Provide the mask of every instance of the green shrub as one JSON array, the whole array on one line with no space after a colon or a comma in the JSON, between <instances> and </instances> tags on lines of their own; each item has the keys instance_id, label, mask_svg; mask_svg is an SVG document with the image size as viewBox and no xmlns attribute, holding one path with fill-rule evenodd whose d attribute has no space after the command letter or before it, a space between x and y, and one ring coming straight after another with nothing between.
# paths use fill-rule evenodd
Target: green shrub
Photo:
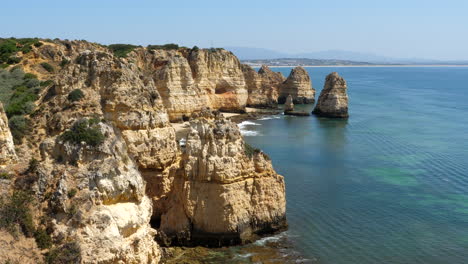
<instances>
[{"instance_id":1,"label":"green shrub","mask_svg":"<svg viewBox=\"0 0 468 264\"><path fill-rule=\"evenodd\" d=\"M76 195L77 191L78 190L74 188L70 190L69 190L67 194L68 198L70 198L70 199L74 197Z\"/></svg>"},{"instance_id":2,"label":"green shrub","mask_svg":"<svg viewBox=\"0 0 468 264\"><path fill-rule=\"evenodd\" d=\"M160 49L167 50L175 50L179 49L179 45L172 43L168 44L160 45L149 45L148 44L147 49L152 50Z\"/></svg>"},{"instance_id":3,"label":"green shrub","mask_svg":"<svg viewBox=\"0 0 468 264\"><path fill-rule=\"evenodd\" d=\"M40 47L44 44L43 43L38 41L39 42L34 43L33 45L36 47Z\"/></svg>"},{"instance_id":4,"label":"green shrub","mask_svg":"<svg viewBox=\"0 0 468 264\"><path fill-rule=\"evenodd\" d=\"M45 255L45 263L50 264L59 264L76 263L80 263L81 261L81 257L79 245L74 242L71 242L66 244L61 247L58 247L51 250Z\"/></svg>"},{"instance_id":5,"label":"green shrub","mask_svg":"<svg viewBox=\"0 0 468 264\"><path fill-rule=\"evenodd\" d=\"M4 69L8 67L9 65L5 63L0 63L0 69Z\"/></svg>"},{"instance_id":6,"label":"green shrub","mask_svg":"<svg viewBox=\"0 0 468 264\"><path fill-rule=\"evenodd\" d=\"M87 119L83 119L76 122L75 123L70 130L64 132L60 137L65 141L71 142L77 144L84 142L89 145L94 146L100 145L104 141L105 137L104 136L96 125L97 124L90 124Z\"/></svg>"},{"instance_id":7,"label":"green shrub","mask_svg":"<svg viewBox=\"0 0 468 264\"><path fill-rule=\"evenodd\" d=\"M114 55L117 57L125 57L132 51L136 48L137 48L137 46L129 44L112 44L107 47L114 53Z\"/></svg>"},{"instance_id":8,"label":"green shrub","mask_svg":"<svg viewBox=\"0 0 468 264\"><path fill-rule=\"evenodd\" d=\"M252 158L254 154L262 152L261 151L261 150L257 148L252 147L251 145L245 142L244 143L244 152L247 157Z\"/></svg>"},{"instance_id":9,"label":"green shrub","mask_svg":"<svg viewBox=\"0 0 468 264\"><path fill-rule=\"evenodd\" d=\"M43 229L39 228L34 232L34 236L36 243L40 249L46 249L51 247L52 245L52 240L49 234Z\"/></svg>"},{"instance_id":10,"label":"green shrub","mask_svg":"<svg viewBox=\"0 0 468 264\"><path fill-rule=\"evenodd\" d=\"M8 180L12 178L12 177L9 173L5 172L1 172L3 173L0 173L0 179L6 179Z\"/></svg>"},{"instance_id":11,"label":"green shrub","mask_svg":"<svg viewBox=\"0 0 468 264\"><path fill-rule=\"evenodd\" d=\"M52 85L54 82L51 80L47 80L45 81L41 81L40 84L41 87L46 87Z\"/></svg>"},{"instance_id":12,"label":"green shrub","mask_svg":"<svg viewBox=\"0 0 468 264\"><path fill-rule=\"evenodd\" d=\"M21 51L24 53L22 54L26 54L29 53L32 49L31 45L24 45L21 49Z\"/></svg>"},{"instance_id":13,"label":"green shrub","mask_svg":"<svg viewBox=\"0 0 468 264\"><path fill-rule=\"evenodd\" d=\"M39 161L37 159L33 158L29 161L29 163L28 167L27 172L33 173L36 172L39 164Z\"/></svg>"},{"instance_id":14,"label":"green shrub","mask_svg":"<svg viewBox=\"0 0 468 264\"><path fill-rule=\"evenodd\" d=\"M21 60L21 58L20 57L12 56L8 58L6 62L9 64L16 64L20 62Z\"/></svg>"},{"instance_id":15,"label":"green shrub","mask_svg":"<svg viewBox=\"0 0 468 264\"><path fill-rule=\"evenodd\" d=\"M70 60L64 58L64 60L63 58L61 62L60 65L62 68L70 63Z\"/></svg>"},{"instance_id":16,"label":"green shrub","mask_svg":"<svg viewBox=\"0 0 468 264\"><path fill-rule=\"evenodd\" d=\"M194 46L192 49L192 51L198 51L199 49L199 47L198 46Z\"/></svg>"},{"instance_id":17,"label":"green shrub","mask_svg":"<svg viewBox=\"0 0 468 264\"><path fill-rule=\"evenodd\" d=\"M46 62L44 62L40 64L47 72L52 73L54 72L54 70L53 66Z\"/></svg>"},{"instance_id":18,"label":"green shrub","mask_svg":"<svg viewBox=\"0 0 468 264\"><path fill-rule=\"evenodd\" d=\"M29 123L27 119L25 117L21 116L14 116L9 119L9 125L15 144L20 144L22 140L22 139L29 131Z\"/></svg>"},{"instance_id":19,"label":"green shrub","mask_svg":"<svg viewBox=\"0 0 468 264\"><path fill-rule=\"evenodd\" d=\"M84 94L81 89L76 89L72 91L68 94L68 97L67 97L69 101L73 102L81 100L83 97L84 99Z\"/></svg>"},{"instance_id":20,"label":"green shrub","mask_svg":"<svg viewBox=\"0 0 468 264\"><path fill-rule=\"evenodd\" d=\"M29 207L32 200L32 196L22 191L15 191L11 196L5 199L0 199L0 227L5 229L14 236L18 235L17 231L19 227L22 232L25 236L29 237L33 236L35 230L34 225L32 219L32 215Z\"/></svg>"},{"instance_id":21,"label":"green shrub","mask_svg":"<svg viewBox=\"0 0 468 264\"><path fill-rule=\"evenodd\" d=\"M5 111L8 117L11 117L15 115L20 115L29 114L33 111L35 106L33 102L37 100L38 96L35 91L35 90L27 88L26 86L19 86L15 91L11 97L10 102L6 108Z\"/></svg>"},{"instance_id":22,"label":"green shrub","mask_svg":"<svg viewBox=\"0 0 468 264\"><path fill-rule=\"evenodd\" d=\"M25 73L23 78L26 80L29 79L37 79L37 76L35 74L29 73Z\"/></svg>"}]
</instances>

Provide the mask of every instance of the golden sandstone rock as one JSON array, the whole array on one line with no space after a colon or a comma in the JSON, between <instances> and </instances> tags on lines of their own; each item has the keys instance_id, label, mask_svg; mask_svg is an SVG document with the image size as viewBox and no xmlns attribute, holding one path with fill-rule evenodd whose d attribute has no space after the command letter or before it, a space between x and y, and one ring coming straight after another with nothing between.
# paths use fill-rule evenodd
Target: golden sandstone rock
<instances>
[{"instance_id":1,"label":"golden sandstone rock","mask_svg":"<svg viewBox=\"0 0 468 264\"><path fill-rule=\"evenodd\" d=\"M34 114L30 116L32 131L26 136L16 159L14 147L3 111L0 120L1 163L16 164L26 167L31 157L38 160L36 179L30 188L41 202L37 207L37 217L48 215L45 225L50 228L56 246L75 247L82 263L159 263L160 249L154 238L167 245L202 245L217 246L238 244L253 241L258 235L277 231L286 228L284 178L275 172L267 155L259 151L246 154L244 142L236 125L215 114L208 114L207 107L216 110L242 111L248 103L249 94L255 94L255 103L274 103L281 76L267 72L266 67L260 74L262 91L254 92L248 86L242 66L234 54L221 49L199 50L152 50L137 48L125 58L118 58L103 46L83 41L54 41L35 48L22 61L24 68L42 78L52 79L54 84L41 93ZM82 119L92 120L95 128L104 136L104 140L96 146L82 142L67 142L61 135ZM184 147L179 146L174 129L168 121L181 120L185 116L192 116L193 120ZM71 102L67 94L78 88L85 95L83 99ZM44 73L37 64L44 61L56 67L56 73ZM267 83L277 87L268 92ZM64 59L71 63L59 66Z\"/></svg>"},{"instance_id":2,"label":"golden sandstone rock","mask_svg":"<svg viewBox=\"0 0 468 264\"><path fill-rule=\"evenodd\" d=\"M324 88L321 93L318 100L317 104L314 109L313 113L319 116L337 118L348 118L348 104L347 85L345 80L335 72L333 72L326 77Z\"/></svg>"},{"instance_id":3,"label":"golden sandstone rock","mask_svg":"<svg viewBox=\"0 0 468 264\"><path fill-rule=\"evenodd\" d=\"M0 166L16 163L17 159L16 153L15 151L13 139L9 127L8 123L8 119L4 111L2 103L0 103L0 147L1 145L0 152Z\"/></svg>"}]
</instances>

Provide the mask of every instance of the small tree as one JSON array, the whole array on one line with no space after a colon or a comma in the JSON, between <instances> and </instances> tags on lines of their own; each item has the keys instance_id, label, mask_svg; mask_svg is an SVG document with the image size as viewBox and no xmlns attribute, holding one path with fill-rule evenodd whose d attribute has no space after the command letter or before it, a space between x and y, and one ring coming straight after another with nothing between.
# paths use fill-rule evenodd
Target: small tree
<instances>
[{"instance_id":1,"label":"small tree","mask_svg":"<svg viewBox=\"0 0 468 264\"><path fill-rule=\"evenodd\" d=\"M82 99L83 97L84 99L84 94L81 89L77 89L73 90L73 91L69 93L67 98L72 102L78 101Z\"/></svg>"}]
</instances>

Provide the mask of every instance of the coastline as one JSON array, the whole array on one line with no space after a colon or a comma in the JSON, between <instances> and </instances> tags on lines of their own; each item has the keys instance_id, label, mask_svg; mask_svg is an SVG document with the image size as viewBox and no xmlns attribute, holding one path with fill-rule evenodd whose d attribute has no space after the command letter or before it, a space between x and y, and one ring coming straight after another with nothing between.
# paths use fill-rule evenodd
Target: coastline
<instances>
[{"instance_id":1,"label":"coastline","mask_svg":"<svg viewBox=\"0 0 468 264\"><path fill-rule=\"evenodd\" d=\"M424 65L387 65L381 64L383 65L288 65L290 66L284 65L279 66L273 65L267 65L268 67L275 68L289 68L296 67L300 66L306 68L331 68L338 67L343 68L347 67L360 68L372 68L391 67L395 67L402 68L409 67L407 68L422 67L452 67L467 68L468 66L468 65L430 65L432 64ZM261 67L261 65L248 65L254 68Z\"/></svg>"}]
</instances>

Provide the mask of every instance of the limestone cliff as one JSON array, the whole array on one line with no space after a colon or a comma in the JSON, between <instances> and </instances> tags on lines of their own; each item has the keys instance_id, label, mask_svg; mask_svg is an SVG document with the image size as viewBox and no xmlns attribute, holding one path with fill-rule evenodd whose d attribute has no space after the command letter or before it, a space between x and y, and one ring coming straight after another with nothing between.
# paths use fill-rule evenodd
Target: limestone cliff
<instances>
[{"instance_id":1,"label":"limestone cliff","mask_svg":"<svg viewBox=\"0 0 468 264\"><path fill-rule=\"evenodd\" d=\"M4 111L2 103L0 103L0 166L6 166L4 165L15 163L17 159L12 136L9 128L8 121L7 117Z\"/></svg>"},{"instance_id":2,"label":"limestone cliff","mask_svg":"<svg viewBox=\"0 0 468 264\"><path fill-rule=\"evenodd\" d=\"M152 77L161 96L165 107L171 121L179 121L184 116L189 116L194 112L200 111L204 108L218 109L230 111L241 111L246 107L248 95L247 88L239 60L230 52L222 49L176 50L154 50L138 49L130 55L129 60L135 60L139 67L143 68L147 75Z\"/></svg>"},{"instance_id":3,"label":"limestone cliff","mask_svg":"<svg viewBox=\"0 0 468 264\"><path fill-rule=\"evenodd\" d=\"M315 91L312 87L311 80L306 70L302 67L298 66L291 70L291 73L281 86L279 93L278 103L284 103L289 94L291 95L295 104L313 104L315 101Z\"/></svg>"},{"instance_id":4,"label":"limestone cliff","mask_svg":"<svg viewBox=\"0 0 468 264\"><path fill-rule=\"evenodd\" d=\"M313 113L319 116L337 118L348 118L348 104L347 85L345 80L335 72L327 75L324 87L320 94L317 104L314 108Z\"/></svg>"},{"instance_id":5,"label":"limestone cliff","mask_svg":"<svg viewBox=\"0 0 468 264\"><path fill-rule=\"evenodd\" d=\"M104 46L83 41L66 41L54 40L33 47L30 53L22 55L21 65L24 70L52 83L38 93L34 111L26 116L30 124L30 132L26 134L21 145L13 146L3 111L0 120L1 161L16 166L19 176L12 180L12 186L32 191L37 202L37 217L43 219L39 224L51 235L56 250L72 248L81 263L158 263L160 256L159 247L154 238L168 245L231 245L252 241L259 235L283 229L286 225L284 179L275 172L265 154L257 151L246 154L243 140L236 125L220 117L206 108L239 111L245 107L249 96L243 70L237 58L228 51L217 49L206 50L184 49L172 50L137 48L129 52L126 58L119 58ZM185 116L193 119L185 147L181 148L169 120L179 120ZM48 64L53 70L45 70L44 63ZM19 159L15 159L15 146L18 150ZM27 168L31 160L35 170Z\"/></svg>"},{"instance_id":6,"label":"limestone cliff","mask_svg":"<svg viewBox=\"0 0 468 264\"><path fill-rule=\"evenodd\" d=\"M268 157L263 153L259 151L246 152L246 147L238 128L234 123L222 119L210 121L204 119L191 122L191 128L182 157L182 170L176 177L174 181L174 187L170 195L170 209L162 215L160 230L163 242L169 245L197 245L218 246L233 245L253 241L258 235L286 228L284 179L274 171Z\"/></svg>"},{"instance_id":7,"label":"limestone cliff","mask_svg":"<svg viewBox=\"0 0 468 264\"><path fill-rule=\"evenodd\" d=\"M248 97L247 105L253 107L270 107L275 106L278 102L279 91L281 85L285 79L283 75L279 72L275 73L267 66L263 65L258 72L258 73L248 65L242 65L242 68L248 89L249 96Z\"/></svg>"}]
</instances>

